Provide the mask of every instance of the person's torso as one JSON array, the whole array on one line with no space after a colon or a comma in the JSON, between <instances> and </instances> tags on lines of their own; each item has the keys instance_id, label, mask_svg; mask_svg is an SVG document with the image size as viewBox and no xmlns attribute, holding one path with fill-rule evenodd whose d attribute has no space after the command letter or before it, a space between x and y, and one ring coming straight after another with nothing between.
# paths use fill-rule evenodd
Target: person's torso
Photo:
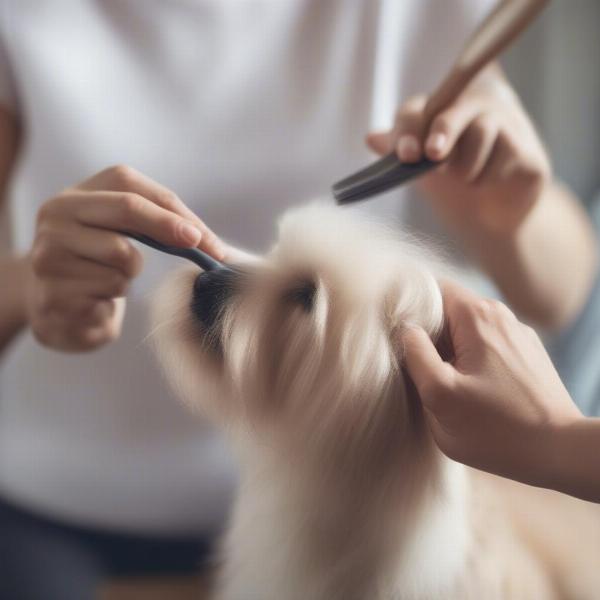
<instances>
[{"instance_id":1,"label":"person's torso","mask_svg":"<svg viewBox=\"0 0 600 600\"><path fill-rule=\"evenodd\" d=\"M276 217L288 206L327 194L333 181L373 160L362 141L370 127L388 124L400 97L431 89L489 3L379 0L146 0L90 0L73 3L41 3L30 0L13 0L0 9L0 25L26 135L11 195L17 249L24 251L31 245L36 211L48 197L108 166L124 162L171 188L223 238L256 251L266 248L274 234ZM186 413L167 388L152 356L147 307L152 291L167 271L179 267L178 260L145 250L146 267L131 289L123 334L118 342L91 354L64 355L41 347L25 333L4 356L0 372L0 492L32 507L71 520L120 528L162 531L201 531L224 518L235 479L235 466L221 437L203 421ZM367 209L390 218L423 222L421 210L397 191L371 203Z\"/></svg>"}]
</instances>

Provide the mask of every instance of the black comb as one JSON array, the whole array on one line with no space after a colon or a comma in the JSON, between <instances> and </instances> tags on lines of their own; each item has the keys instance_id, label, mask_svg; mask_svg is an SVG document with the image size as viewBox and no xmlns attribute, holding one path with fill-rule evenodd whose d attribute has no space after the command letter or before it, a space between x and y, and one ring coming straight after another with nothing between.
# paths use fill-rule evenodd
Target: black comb
<instances>
[{"instance_id":1,"label":"black comb","mask_svg":"<svg viewBox=\"0 0 600 600\"><path fill-rule=\"evenodd\" d=\"M161 252L188 259L206 271L227 270L231 270L227 265L211 257L204 252L196 248L182 248L163 244L145 235L127 232L124 232L125 235Z\"/></svg>"},{"instance_id":2,"label":"black comb","mask_svg":"<svg viewBox=\"0 0 600 600\"><path fill-rule=\"evenodd\" d=\"M338 182L333 185L333 194L338 204L347 204L366 199L389 190L425 173L442 163L425 159L413 163L401 163L395 153L391 153L358 172Z\"/></svg>"}]
</instances>

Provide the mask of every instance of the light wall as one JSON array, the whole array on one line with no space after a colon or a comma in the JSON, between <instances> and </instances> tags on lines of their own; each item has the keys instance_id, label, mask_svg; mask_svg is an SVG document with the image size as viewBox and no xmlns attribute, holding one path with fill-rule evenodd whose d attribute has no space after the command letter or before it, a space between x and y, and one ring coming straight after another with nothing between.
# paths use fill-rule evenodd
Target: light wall
<instances>
[{"instance_id":1,"label":"light wall","mask_svg":"<svg viewBox=\"0 0 600 600\"><path fill-rule=\"evenodd\" d=\"M588 203L600 189L600 0L553 0L539 20L507 54L504 61L508 74L537 123L550 149L556 173L563 179Z\"/></svg>"}]
</instances>

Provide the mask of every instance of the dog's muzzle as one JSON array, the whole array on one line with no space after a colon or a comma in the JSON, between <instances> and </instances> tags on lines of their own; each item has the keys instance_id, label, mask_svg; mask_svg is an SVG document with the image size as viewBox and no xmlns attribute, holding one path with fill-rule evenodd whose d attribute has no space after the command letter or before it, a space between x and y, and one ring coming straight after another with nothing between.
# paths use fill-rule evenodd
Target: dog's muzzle
<instances>
[{"instance_id":1,"label":"dog's muzzle","mask_svg":"<svg viewBox=\"0 0 600 600\"><path fill-rule=\"evenodd\" d=\"M205 328L209 329L213 327L227 302L233 294L238 284L240 273L232 269L215 269L217 270L203 272L197 277L194 283L191 307L192 313Z\"/></svg>"}]
</instances>

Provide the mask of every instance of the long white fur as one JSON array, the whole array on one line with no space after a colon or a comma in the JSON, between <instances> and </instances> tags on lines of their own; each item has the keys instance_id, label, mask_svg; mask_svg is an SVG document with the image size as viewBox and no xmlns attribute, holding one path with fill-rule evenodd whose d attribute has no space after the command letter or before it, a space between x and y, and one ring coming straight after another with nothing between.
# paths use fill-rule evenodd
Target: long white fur
<instances>
[{"instance_id":1,"label":"long white fur","mask_svg":"<svg viewBox=\"0 0 600 600\"><path fill-rule=\"evenodd\" d=\"M234 512L222 546L222 563L214 600L455 600L504 598L511 561L528 565L528 581L511 590L509 598L553 598L535 560L516 541L508 524L488 543L487 562L477 559L482 542L475 539L471 477L463 467L442 457L430 438L419 403L405 383L402 368L402 331L416 324L436 338L444 320L438 280L439 264L419 243L358 215L322 205L312 205L287 213L280 225L278 242L267 256L248 267L244 283L226 304L211 340L218 339L219 351L206 342L207 333L189 311L195 271L187 270L165 285L156 302L154 321L160 325L158 351L166 373L187 403L226 430L238 454L242 475ZM290 300L290 291L308 281L316 288L311 311ZM512 550L500 552L500 542Z\"/></svg>"}]
</instances>

